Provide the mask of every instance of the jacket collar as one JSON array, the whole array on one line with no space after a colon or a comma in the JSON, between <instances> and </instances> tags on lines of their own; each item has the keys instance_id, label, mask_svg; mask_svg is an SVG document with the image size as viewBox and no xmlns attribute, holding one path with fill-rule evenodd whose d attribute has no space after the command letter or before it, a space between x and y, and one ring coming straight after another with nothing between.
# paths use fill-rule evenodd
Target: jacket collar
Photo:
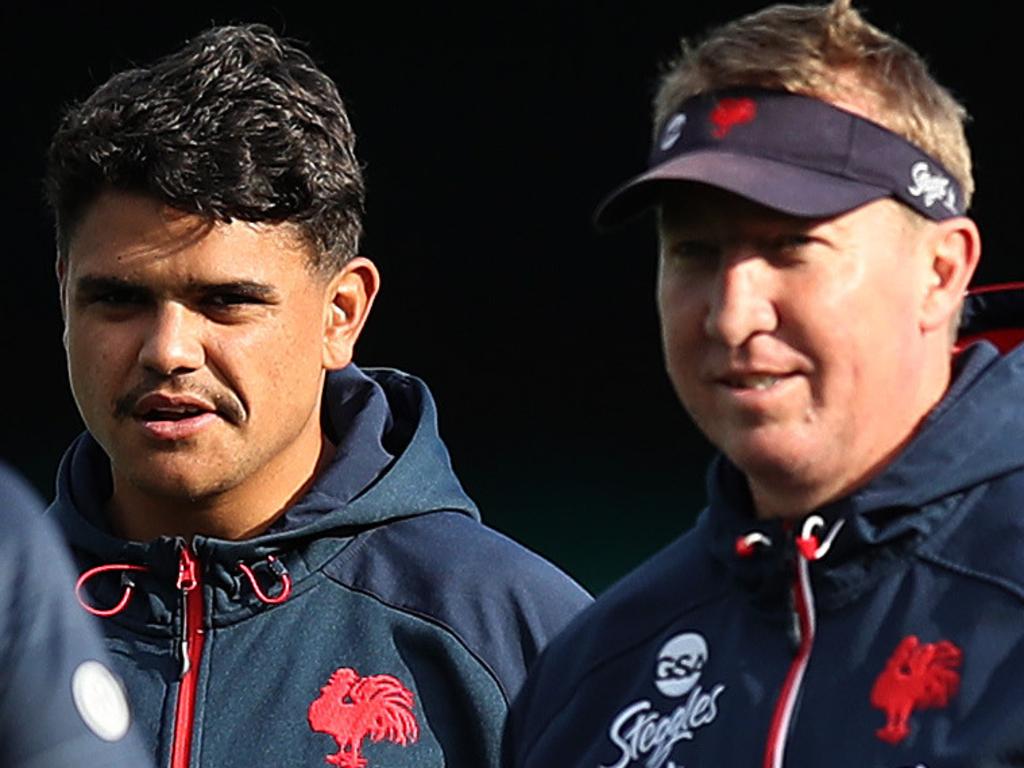
<instances>
[{"instance_id":1,"label":"jacket collar","mask_svg":"<svg viewBox=\"0 0 1024 768\"><path fill-rule=\"evenodd\" d=\"M725 564L740 584L758 599L778 599L788 591L797 552L795 541L810 514L822 518L822 537L841 525L827 554L811 565L816 597L823 606L839 605L864 592L945 522L967 488L1024 463L1019 451L1009 448L1005 440L980 439L980 435L1002 434L995 426L1005 422L1007 408L1017 410L1024 374L1024 348L1002 358L987 342L972 346L956 360L953 381L945 396L922 423L915 437L886 469L862 487L796 521L760 520L756 517L746 478L734 464L719 454L710 465L707 481L709 504L698 523L698 534L705 540L715 558ZM761 543L743 556L737 550L737 542L755 533Z\"/></svg>"}]
</instances>

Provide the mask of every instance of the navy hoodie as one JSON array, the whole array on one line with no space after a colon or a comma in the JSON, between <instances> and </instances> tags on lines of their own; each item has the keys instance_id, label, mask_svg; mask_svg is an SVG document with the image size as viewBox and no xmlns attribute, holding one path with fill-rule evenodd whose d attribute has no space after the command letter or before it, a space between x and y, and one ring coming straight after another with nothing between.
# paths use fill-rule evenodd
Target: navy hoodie
<instances>
[{"instance_id":1,"label":"navy hoodie","mask_svg":"<svg viewBox=\"0 0 1024 768\"><path fill-rule=\"evenodd\" d=\"M547 640L590 600L584 591L552 565L484 525L453 473L447 452L437 435L434 405L422 381L395 371L362 372L352 366L327 378L323 424L337 447L335 458L307 493L263 534L240 542L197 536L190 542L166 537L143 543L120 540L109 532L101 510L112 489L107 456L87 433L73 444L60 466L57 498L51 509L70 540L85 574L82 600L102 615L110 649L130 694L139 725L161 766L223 768L336 765L345 768L496 766L502 725L509 701L521 685L527 666Z\"/></svg>"},{"instance_id":2,"label":"navy hoodie","mask_svg":"<svg viewBox=\"0 0 1024 768\"><path fill-rule=\"evenodd\" d=\"M756 519L742 473L722 457L709 470L709 504L694 528L622 581L576 619L539 659L513 711L507 735L507 765L513 768L695 768L699 766L874 768L938 768L1024 765L1024 346L1003 357L985 342L970 347L958 361L955 382L906 448L870 483L794 525Z\"/></svg>"}]
</instances>

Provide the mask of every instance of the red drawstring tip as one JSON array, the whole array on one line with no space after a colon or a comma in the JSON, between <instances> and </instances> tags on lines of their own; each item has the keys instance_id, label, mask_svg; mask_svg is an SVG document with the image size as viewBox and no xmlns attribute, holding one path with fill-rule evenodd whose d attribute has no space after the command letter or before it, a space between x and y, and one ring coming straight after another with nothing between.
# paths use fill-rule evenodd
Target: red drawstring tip
<instances>
[{"instance_id":1,"label":"red drawstring tip","mask_svg":"<svg viewBox=\"0 0 1024 768\"><path fill-rule=\"evenodd\" d=\"M741 536L736 539L735 546L735 551L738 556L744 558L751 556L754 552L754 545L744 537Z\"/></svg>"},{"instance_id":2,"label":"red drawstring tip","mask_svg":"<svg viewBox=\"0 0 1024 768\"><path fill-rule=\"evenodd\" d=\"M752 556L758 547L771 547L771 540L762 533L755 531L739 537L735 540L735 551L738 556L744 558Z\"/></svg>"},{"instance_id":3,"label":"red drawstring tip","mask_svg":"<svg viewBox=\"0 0 1024 768\"><path fill-rule=\"evenodd\" d=\"M820 542L816 536L811 535L804 537L800 537L796 539L796 545L801 554L809 561L813 561L817 559L820 546Z\"/></svg>"}]
</instances>

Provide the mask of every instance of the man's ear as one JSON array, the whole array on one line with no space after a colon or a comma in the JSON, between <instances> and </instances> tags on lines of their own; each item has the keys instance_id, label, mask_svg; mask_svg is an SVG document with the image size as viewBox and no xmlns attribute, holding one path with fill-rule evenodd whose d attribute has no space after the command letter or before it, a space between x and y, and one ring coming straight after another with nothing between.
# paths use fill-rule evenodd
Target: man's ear
<instances>
[{"instance_id":1,"label":"man's ear","mask_svg":"<svg viewBox=\"0 0 1024 768\"><path fill-rule=\"evenodd\" d=\"M337 370L349 364L353 358L355 344L361 332L380 285L380 275L374 263L363 257L356 257L349 261L328 283L324 319L323 352L323 367L328 370Z\"/></svg>"},{"instance_id":2,"label":"man's ear","mask_svg":"<svg viewBox=\"0 0 1024 768\"><path fill-rule=\"evenodd\" d=\"M927 331L940 329L945 332L958 312L968 285L978 264L981 252L981 240L979 231L974 221L966 217L956 217L933 224L925 235L926 256L929 260L928 275L929 280L921 307L921 328Z\"/></svg>"},{"instance_id":3,"label":"man's ear","mask_svg":"<svg viewBox=\"0 0 1024 768\"><path fill-rule=\"evenodd\" d=\"M63 325L62 336L62 341L63 345L67 350L68 344L68 327L67 323L68 305L68 266L66 258L62 258L58 253L55 263L55 272L58 284L58 298Z\"/></svg>"},{"instance_id":4,"label":"man's ear","mask_svg":"<svg viewBox=\"0 0 1024 768\"><path fill-rule=\"evenodd\" d=\"M59 298L62 316L66 317L67 281L67 262L58 255L55 261L55 273L58 284Z\"/></svg>"}]
</instances>

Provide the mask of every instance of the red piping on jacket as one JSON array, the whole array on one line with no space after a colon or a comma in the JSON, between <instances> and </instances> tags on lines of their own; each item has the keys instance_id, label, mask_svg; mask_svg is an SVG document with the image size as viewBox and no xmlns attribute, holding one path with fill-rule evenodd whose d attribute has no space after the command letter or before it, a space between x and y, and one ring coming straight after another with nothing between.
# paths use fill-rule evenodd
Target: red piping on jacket
<instances>
[{"instance_id":1,"label":"red piping on jacket","mask_svg":"<svg viewBox=\"0 0 1024 768\"><path fill-rule=\"evenodd\" d=\"M184 594L185 606L184 624L182 636L182 671L176 707L173 742L170 768L188 768L190 763L197 682L204 638L202 625L203 617L203 599L198 561L187 546L183 546L180 553L179 572L177 587Z\"/></svg>"},{"instance_id":2,"label":"red piping on jacket","mask_svg":"<svg viewBox=\"0 0 1024 768\"><path fill-rule=\"evenodd\" d=\"M809 563L820 559L828 552L845 522L841 519L837 521L822 541L814 532L825 524L821 517L814 515L805 519L801 534L796 539L796 575L793 582L794 608L798 624L799 643L796 655L789 668L774 710L763 762L763 768L782 768L786 742L796 701L810 657L816 629L816 622L810 578Z\"/></svg>"},{"instance_id":3,"label":"red piping on jacket","mask_svg":"<svg viewBox=\"0 0 1024 768\"><path fill-rule=\"evenodd\" d=\"M767 742L763 765L764 768L782 768L785 744L795 703L809 659L813 642L815 625L812 600L810 589L807 560L803 557L797 557L797 573L793 586L795 606L800 632L800 643L796 656L791 664L777 701Z\"/></svg>"}]
</instances>

